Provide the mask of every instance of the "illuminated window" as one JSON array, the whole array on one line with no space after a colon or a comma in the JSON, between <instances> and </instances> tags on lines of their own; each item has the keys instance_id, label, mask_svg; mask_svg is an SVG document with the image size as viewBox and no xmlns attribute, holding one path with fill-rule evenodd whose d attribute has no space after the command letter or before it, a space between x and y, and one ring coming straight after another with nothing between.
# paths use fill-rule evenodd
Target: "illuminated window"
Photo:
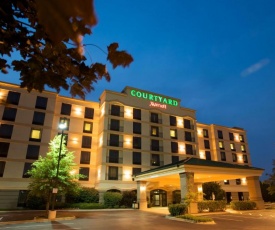
<instances>
[{"instance_id":1,"label":"illuminated window","mask_svg":"<svg viewBox=\"0 0 275 230\"><path fill-rule=\"evenodd\" d=\"M29 140L32 141L39 141L37 142L41 141L41 131L42 130L33 128L32 130L31 128L31 132Z\"/></svg>"},{"instance_id":2,"label":"illuminated window","mask_svg":"<svg viewBox=\"0 0 275 230\"><path fill-rule=\"evenodd\" d=\"M89 122L84 122L83 128L83 132L88 133L92 133L93 127L93 123Z\"/></svg>"},{"instance_id":3,"label":"illuminated window","mask_svg":"<svg viewBox=\"0 0 275 230\"><path fill-rule=\"evenodd\" d=\"M229 180L224 180L224 184L227 185L229 185L229 183L230 185Z\"/></svg>"},{"instance_id":4,"label":"illuminated window","mask_svg":"<svg viewBox=\"0 0 275 230\"><path fill-rule=\"evenodd\" d=\"M240 142L244 142L244 136L243 135L239 135L239 138Z\"/></svg>"},{"instance_id":5,"label":"illuminated window","mask_svg":"<svg viewBox=\"0 0 275 230\"><path fill-rule=\"evenodd\" d=\"M223 139L223 132L220 130L216 131L218 132L218 137L219 139Z\"/></svg>"},{"instance_id":6,"label":"illuminated window","mask_svg":"<svg viewBox=\"0 0 275 230\"><path fill-rule=\"evenodd\" d=\"M208 130L207 129L203 129L203 135L206 139L207 138L209 137Z\"/></svg>"},{"instance_id":7,"label":"illuminated window","mask_svg":"<svg viewBox=\"0 0 275 230\"><path fill-rule=\"evenodd\" d=\"M59 124L64 124L65 128L62 130L67 130L68 131L69 130L70 120L71 119L67 118L61 117L59 121Z\"/></svg>"},{"instance_id":8,"label":"illuminated window","mask_svg":"<svg viewBox=\"0 0 275 230\"><path fill-rule=\"evenodd\" d=\"M219 141L219 147L220 149L224 149L224 143L221 141Z\"/></svg>"},{"instance_id":9,"label":"illuminated window","mask_svg":"<svg viewBox=\"0 0 275 230\"><path fill-rule=\"evenodd\" d=\"M177 130L173 129L171 129L170 132L170 137L173 139L177 139Z\"/></svg>"},{"instance_id":10,"label":"illuminated window","mask_svg":"<svg viewBox=\"0 0 275 230\"><path fill-rule=\"evenodd\" d=\"M241 145L241 150L242 152L246 152L246 150L245 145Z\"/></svg>"},{"instance_id":11,"label":"illuminated window","mask_svg":"<svg viewBox=\"0 0 275 230\"><path fill-rule=\"evenodd\" d=\"M230 149L233 151L237 150L235 148L235 144L234 143L230 143Z\"/></svg>"},{"instance_id":12,"label":"illuminated window","mask_svg":"<svg viewBox=\"0 0 275 230\"><path fill-rule=\"evenodd\" d=\"M154 126L151 126L151 136L158 136L159 134L159 128Z\"/></svg>"}]
</instances>

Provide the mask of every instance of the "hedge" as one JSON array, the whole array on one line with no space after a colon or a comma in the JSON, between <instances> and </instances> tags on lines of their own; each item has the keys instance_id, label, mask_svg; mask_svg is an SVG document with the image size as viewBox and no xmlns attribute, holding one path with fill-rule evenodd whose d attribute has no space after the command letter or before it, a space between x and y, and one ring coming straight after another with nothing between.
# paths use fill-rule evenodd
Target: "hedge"
<instances>
[{"instance_id":1,"label":"hedge","mask_svg":"<svg viewBox=\"0 0 275 230\"><path fill-rule=\"evenodd\" d=\"M168 207L169 212L171 215L172 216L177 216L185 214L187 211L187 205L183 204L170 204Z\"/></svg>"},{"instance_id":2,"label":"hedge","mask_svg":"<svg viewBox=\"0 0 275 230\"><path fill-rule=\"evenodd\" d=\"M233 201L230 203L230 207L234 210L252 210L256 208L256 203L252 201Z\"/></svg>"},{"instance_id":3,"label":"hedge","mask_svg":"<svg viewBox=\"0 0 275 230\"><path fill-rule=\"evenodd\" d=\"M203 210L208 210L210 212L224 211L226 208L226 201L221 201L205 200L207 201L202 201L198 202L198 208L199 212L203 212Z\"/></svg>"},{"instance_id":4,"label":"hedge","mask_svg":"<svg viewBox=\"0 0 275 230\"><path fill-rule=\"evenodd\" d=\"M179 218L189 220L195 223L202 223L209 222L213 222L213 219L208 217L196 216L195 216L188 214L184 214L186 215L177 216L177 218Z\"/></svg>"},{"instance_id":5,"label":"hedge","mask_svg":"<svg viewBox=\"0 0 275 230\"><path fill-rule=\"evenodd\" d=\"M122 195L121 193L113 192L105 192L104 195L104 205L109 208L115 208L119 207L120 203L122 199Z\"/></svg>"}]
</instances>

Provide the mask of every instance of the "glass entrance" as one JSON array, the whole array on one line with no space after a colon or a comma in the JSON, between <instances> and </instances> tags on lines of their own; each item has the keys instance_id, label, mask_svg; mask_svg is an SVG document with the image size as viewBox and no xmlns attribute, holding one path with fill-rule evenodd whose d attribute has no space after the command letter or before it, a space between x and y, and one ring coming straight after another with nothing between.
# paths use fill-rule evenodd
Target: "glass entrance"
<instances>
[{"instance_id":1,"label":"glass entrance","mask_svg":"<svg viewBox=\"0 0 275 230\"><path fill-rule=\"evenodd\" d=\"M167 192L163 190L159 189L155 190L152 190L150 193L150 202L152 207L163 207L167 206Z\"/></svg>"}]
</instances>

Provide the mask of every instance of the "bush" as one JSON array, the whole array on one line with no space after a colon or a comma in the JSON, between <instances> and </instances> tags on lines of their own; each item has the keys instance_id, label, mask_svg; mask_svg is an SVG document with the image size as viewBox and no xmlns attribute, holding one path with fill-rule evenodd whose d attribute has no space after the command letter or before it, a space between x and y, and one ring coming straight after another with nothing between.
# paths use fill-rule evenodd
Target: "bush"
<instances>
[{"instance_id":1,"label":"bush","mask_svg":"<svg viewBox=\"0 0 275 230\"><path fill-rule=\"evenodd\" d=\"M26 201L26 207L30 209L39 210L45 209L46 203L45 199L41 197L40 197L30 194L29 193Z\"/></svg>"},{"instance_id":2,"label":"bush","mask_svg":"<svg viewBox=\"0 0 275 230\"><path fill-rule=\"evenodd\" d=\"M67 207L68 208L88 209L103 209L106 207L102 204L96 203L74 203L72 204L68 204Z\"/></svg>"},{"instance_id":3,"label":"bush","mask_svg":"<svg viewBox=\"0 0 275 230\"><path fill-rule=\"evenodd\" d=\"M209 210L209 212L211 212L224 211L226 207L226 201L213 201L210 200L206 201L202 201L198 202L198 208L199 212L202 212L204 210Z\"/></svg>"},{"instance_id":4,"label":"bush","mask_svg":"<svg viewBox=\"0 0 275 230\"><path fill-rule=\"evenodd\" d=\"M71 203L98 203L99 201L99 192L94 188L90 188L82 187L79 191L78 193L67 193L66 196L66 202Z\"/></svg>"},{"instance_id":5,"label":"bush","mask_svg":"<svg viewBox=\"0 0 275 230\"><path fill-rule=\"evenodd\" d=\"M234 210L252 210L256 208L256 203L252 201L232 201L230 204L231 208Z\"/></svg>"},{"instance_id":6,"label":"bush","mask_svg":"<svg viewBox=\"0 0 275 230\"><path fill-rule=\"evenodd\" d=\"M119 206L120 203L122 199L122 195L121 193L113 192L105 192L104 195L104 205L109 208L113 208Z\"/></svg>"},{"instance_id":7,"label":"bush","mask_svg":"<svg viewBox=\"0 0 275 230\"><path fill-rule=\"evenodd\" d=\"M121 206L125 206L126 207L131 208L134 201L135 202L137 199L137 195L135 191L124 191L122 194L122 199L120 203Z\"/></svg>"},{"instance_id":8,"label":"bush","mask_svg":"<svg viewBox=\"0 0 275 230\"><path fill-rule=\"evenodd\" d=\"M178 218L190 220L193 222L197 223L202 222L200 223L205 222L213 222L213 219L211 218L198 216L194 216L189 214L185 214L185 215L178 216Z\"/></svg>"},{"instance_id":9,"label":"bush","mask_svg":"<svg viewBox=\"0 0 275 230\"><path fill-rule=\"evenodd\" d=\"M183 204L170 204L168 207L169 212L171 215L172 216L178 216L186 213L187 211L187 205Z\"/></svg>"}]
</instances>

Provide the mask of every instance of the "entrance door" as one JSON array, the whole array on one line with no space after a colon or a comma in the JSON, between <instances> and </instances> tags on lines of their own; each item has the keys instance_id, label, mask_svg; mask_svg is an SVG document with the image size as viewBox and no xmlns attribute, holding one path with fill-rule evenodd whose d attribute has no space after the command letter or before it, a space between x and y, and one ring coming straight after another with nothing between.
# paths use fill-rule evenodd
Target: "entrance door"
<instances>
[{"instance_id":1,"label":"entrance door","mask_svg":"<svg viewBox=\"0 0 275 230\"><path fill-rule=\"evenodd\" d=\"M231 192L226 192L226 195L227 203L230 203L232 200Z\"/></svg>"},{"instance_id":2,"label":"entrance door","mask_svg":"<svg viewBox=\"0 0 275 230\"><path fill-rule=\"evenodd\" d=\"M157 189L158 190L154 190L150 192L150 198L151 206L154 207L163 207L167 206L167 192L163 190Z\"/></svg>"}]
</instances>

